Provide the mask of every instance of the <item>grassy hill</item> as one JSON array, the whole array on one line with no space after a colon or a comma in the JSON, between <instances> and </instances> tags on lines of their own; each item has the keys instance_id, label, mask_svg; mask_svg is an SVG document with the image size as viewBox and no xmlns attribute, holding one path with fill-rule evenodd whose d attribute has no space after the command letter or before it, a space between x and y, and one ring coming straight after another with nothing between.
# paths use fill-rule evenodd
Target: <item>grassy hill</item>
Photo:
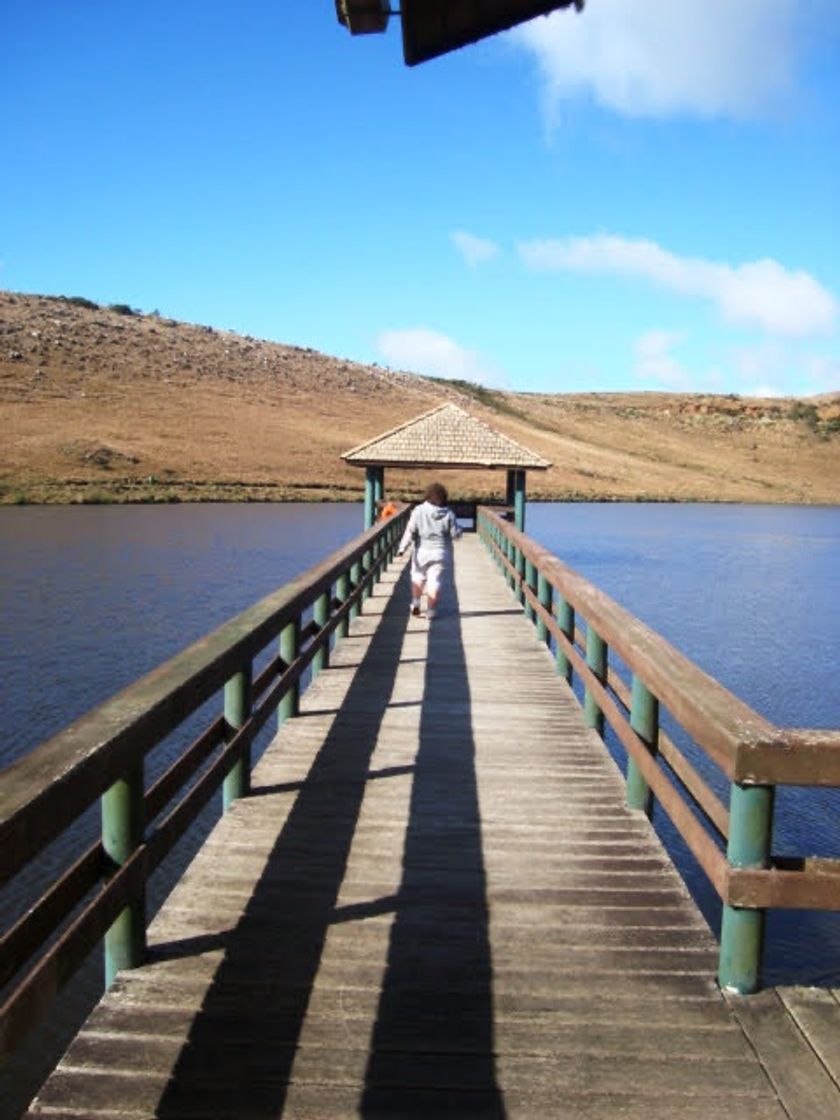
<instances>
[{"instance_id":1,"label":"grassy hill","mask_svg":"<svg viewBox=\"0 0 840 1120\"><path fill-rule=\"evenodd\" d=\"M499 430L552 460L552 469L529 477L529 495L549 499L840 503L840 392L807 401L673 393L567 394L507 393L360 364L309 350L138 313L125 306L100 307L84 299L0 293L0 503L54 502L359 499L363 475L342 463L340 453L447 400L454 400ZM453 495L501 496L504 486L503 473L449 471L444 478ZM393 471L386 474L388 492L415 493L429 477Z\"/></svg>"}]
</instances>

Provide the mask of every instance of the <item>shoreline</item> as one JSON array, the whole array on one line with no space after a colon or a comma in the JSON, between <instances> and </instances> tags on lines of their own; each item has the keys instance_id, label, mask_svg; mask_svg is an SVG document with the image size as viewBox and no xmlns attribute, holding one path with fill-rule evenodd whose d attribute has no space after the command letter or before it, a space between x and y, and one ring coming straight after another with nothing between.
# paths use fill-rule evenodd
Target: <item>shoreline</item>
<instances>
[{"instance_id":1,"label":"shoreline","mask_svg":"<svg viewBox=\"0 0 840 1120\"><path fill-rule=\"evenodd\" d=\"M314 483L247 483L234 481L181 483L158 480L139 482L123 480L107 483L97 480L74 479L60 482L0 483L0 507L50 506L217 504L263 504L364 503L364 491L339 484L321 485ZM703 496L685 496L645 493L593 493L571 490L539 491L526 497L529 504L552 503L637 504L806 506L840 508L840 502L810 500L803 496L781 500ZM456 495L456 501L499 502L502 495L482 491ZM417 495L395 487L387 496L402 501L413 501Z\"/></svg>"}]
</instances>

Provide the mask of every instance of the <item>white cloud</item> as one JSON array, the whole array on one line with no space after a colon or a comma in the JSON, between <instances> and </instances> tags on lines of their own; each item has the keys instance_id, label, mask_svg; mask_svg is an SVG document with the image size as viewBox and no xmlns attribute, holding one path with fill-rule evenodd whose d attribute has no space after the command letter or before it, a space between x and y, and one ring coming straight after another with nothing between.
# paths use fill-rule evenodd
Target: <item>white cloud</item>
<instances>
[{"instance_id":1,"label":"white cloud","mask_svg":"<svg viewBox=\"0 0 840 1120\"><path fill-rule=\"evenodd\" d=\"M395 367L431 376L470 381L488 386L503 387L506 379L500 370L476 352L463 347L447 336L427 328L419 327L399 330L388 330L381 333L377 341L377 348L389 364Z\"/></svg>"},{"instance_id":2,"label":"white cloud","mask_svg":"<svg viewBox=\"0 0 840 1120\"><path fill-rule=\"evenodd\" d=\"M497 244L489 240L483 239L464 231L456 231L450 235L452 241L469 266L475 267L492 259L499 254L499 248Z\"/></svg>"},{"instance_id":3,"label":"white cloud","mask_svg":"<svg viewBox=\"0 0 840 1120\"><path fill-rule=\"evenodd\" d=\"M778 398L787 396L788 394L780 389L776 386L769 384L758 384L741 395L753 398Z\"/></svg>"},{"instance_id":4,"label":"white cloud","mask_svg":"<svg viewBox=\"0 0 840 1120\"><path fill-rule=\"evenodd\" d=\"M815 387L815 392L833 392L840 391L840 355L809 354L804 357L803 366L807 381Z\"/></svg>"},{"instance_id":5,"label":"white cloud","mask_svg":"<svg viewBox=\"0 0 840 1120\"><path fill-rule=\"evenodd\" d=\"M679 344L684 338L683 334L661 330L651 330L638 338L634 344L635 360L634 372L637 378L643 381L653 381L671 390L684 392L692 390L692 378L689 372L670 352L671 348Z\"/></svg>"},{"instance_id":6,"label":"white cloud","mask_svg":"<svg viewBox=\"0 0 840 1120\"><path fill-rule=\"evenodd\" d=\"M710 353L706 345L699 346L683 332L655 329L638 336L633 345L633 372L637 380L678 392L735 392L748 397L777 397L806 396L840 390L840 355L812 351L804 344L790 341L766 340L753 345L718 349L713 343ZM704 365L696 371L681 361L675 349L690 354L693 366Z\"/></svg>"},{"instance_id":7,"label":"white cloud","mask_svg":"<svg viewBox=\"0 0 840 1120\"><path fill-rule=\"evenodd\" d=\"M728 363L737 381L744 386L743 393L749 396L800 396L840 390L840 357L830 353L817 353L789 343L766 342L755 345L736 348L730 353Z\"/></svg>"},{"instance_id":8,"label":"white cloud","mask_svg":"<svg viewBox=\"0 0 840 1120\"><path fill-rule=\"evenodd\" d=\"M755 118L783 103L790 95L803 36L825 2L821 0L590 0L580 16L564 10L535 20L511 32L511 39L535 55L551 102L586 93L600 105L627 116L664 118L670 116Z\"/></svg>"},{"instance_id":9,"label":"white cloud","mask_svg":"<svg viewBox=\"0 0 840 1120\"><path fill-rule=\"evenodd\" d=\"M760 328L767 333L794 337L832 332L837 315L837 300L807 272L788 270L772 259L765 259L737 266L674 254L651 241L626 239L619 236L600 234L593 236L529 242L518 245L521 260L533 270L622 275L646 279L681 295L710 300L729 323Z\"/></svg>"},{"instance_id":10,"label":"white cloud","mask_svg":"<svg viewBox=\"0 0 840 1120\"><path fill-rule=\"evenodd\" d=\"M778 385L790 372L790 361L785 347L776 342L764 342L759 344L735 348L730 355L730 367L738 379L745 384L754 383L763 390L772 385ZM756 391L747 395L769 395Z\"/></svg>"}]
</instances>

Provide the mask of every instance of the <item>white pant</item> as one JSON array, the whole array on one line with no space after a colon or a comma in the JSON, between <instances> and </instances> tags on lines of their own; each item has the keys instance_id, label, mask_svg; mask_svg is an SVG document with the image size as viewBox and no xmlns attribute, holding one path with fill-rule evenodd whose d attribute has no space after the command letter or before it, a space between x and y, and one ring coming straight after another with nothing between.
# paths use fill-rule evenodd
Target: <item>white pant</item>
<instances>
[{"instance_id":1,"label":"white pant","mask_svg":"<svg viewBox=\"0 0 840 1120\"><path fill-rule=\"evenodd\" d=\"M440 587L445 562L437 552L431 555L424 553L422 549L415 549L412 555L411 570L411 579L413 584L425 589L427 594L436 596Z\"/></svg>"}]
</instances>

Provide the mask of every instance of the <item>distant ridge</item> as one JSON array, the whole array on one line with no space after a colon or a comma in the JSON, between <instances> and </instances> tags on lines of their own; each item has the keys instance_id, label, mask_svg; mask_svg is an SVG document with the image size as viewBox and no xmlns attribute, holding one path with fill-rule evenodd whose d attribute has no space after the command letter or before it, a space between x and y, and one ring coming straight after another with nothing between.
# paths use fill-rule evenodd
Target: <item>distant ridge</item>
<instances>
[{"instance_id":1,"label":"distant ridge","mask_svg":"<svg viewBox=\"0 0 840 1120\"><path fill-rule=\"evenodd\" d=\"M450 400L553 465L529 478L530 495L548 499L779 502L840 504L840 391L802 400L656 392L552 394L510 393L363 364L301 348L137 312L126 305L102 307L82 297L54 297L0 292L0 503L207 500L345 500L361 498L362 473L343 462L341 453ZM498 473L450 471L445 482L453 495L501 496ZM386 486L411 496L429 480L429 473L387 470Z\"/></svg>"}]
</instances>

